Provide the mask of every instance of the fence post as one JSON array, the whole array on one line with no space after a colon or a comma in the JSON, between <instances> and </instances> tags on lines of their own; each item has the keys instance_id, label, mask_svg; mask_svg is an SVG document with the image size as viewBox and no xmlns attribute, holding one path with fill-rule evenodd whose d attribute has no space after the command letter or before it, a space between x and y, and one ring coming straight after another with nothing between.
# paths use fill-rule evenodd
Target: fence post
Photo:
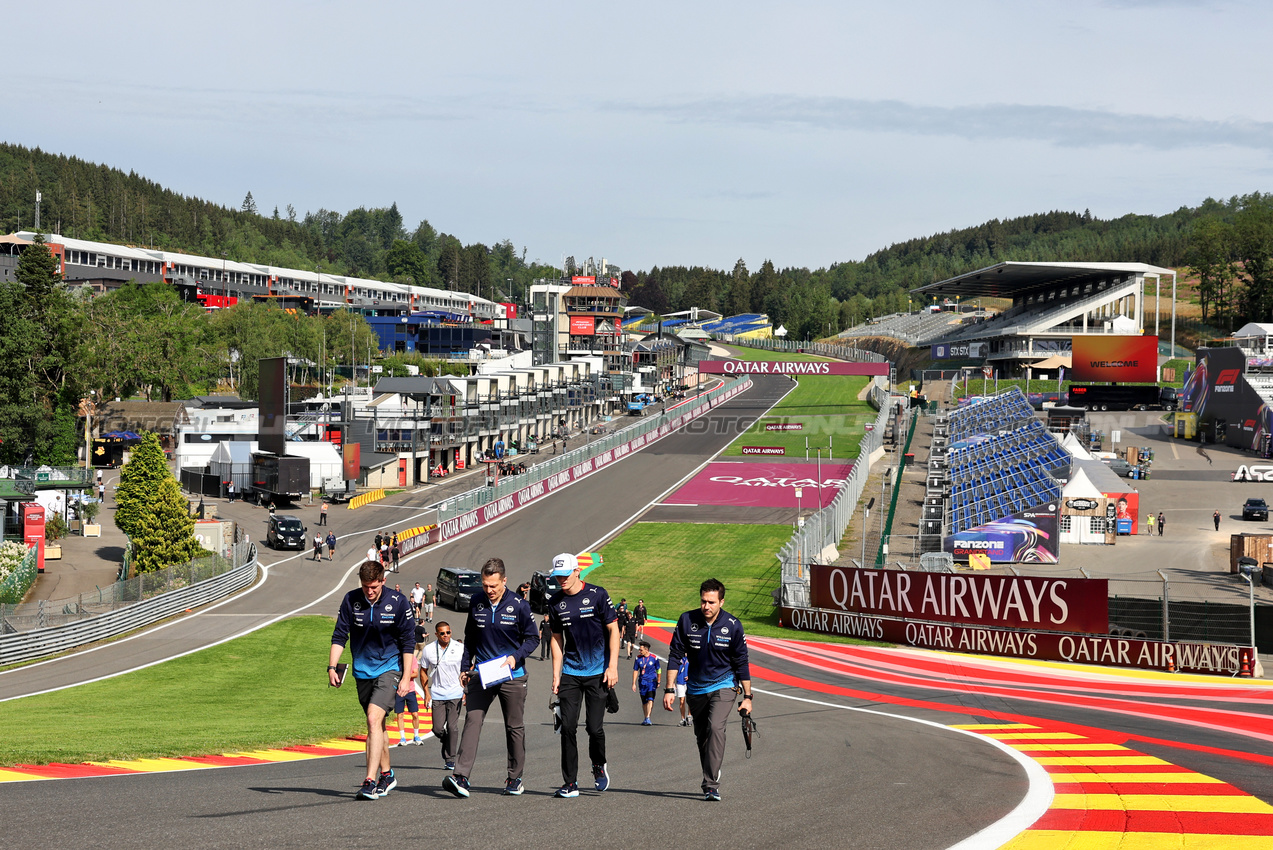
<instances>
[{"instance_id":1,"label":"fence post","mask_svg":"<svg viewBox=\"0 0 1273 850\"><path fill-rule=\"evenodd\" d=\"M1170 641L1169 608L1169 583L1166 575L1160 570L1157 571L1162 581L1163 585L1162 592L1162 619L1163 641Z\"/></svg>"}]
</instances>

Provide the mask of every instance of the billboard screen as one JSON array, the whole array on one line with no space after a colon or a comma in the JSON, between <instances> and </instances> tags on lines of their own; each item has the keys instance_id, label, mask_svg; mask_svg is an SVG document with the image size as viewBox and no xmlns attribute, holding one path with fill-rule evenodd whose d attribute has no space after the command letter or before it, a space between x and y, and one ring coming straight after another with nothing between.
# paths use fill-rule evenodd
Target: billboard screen
<instances>
[{"instance_id":1,"label":"billboard screen","mask_svg":"<svg viewBox=\"0 0 1273 850\"><path fill-rule=\"evenodd\" d=\"M342 447L342 475L345 480L357 480L360 476L360 456L361 444L352 441L344 443Z\"/></svg>"},{"instance_id":2,"label":"billboard screen","mask_svg":"<svg viewBox=\"0 0 1273 850\"><path fill-rule=\"evenodd\" d=\"M596 276L584 276L576 275L571 277L571 284L575 286L586 285L596 285Z\"/></svg>"},{"instance_id":3,"label":"billboard screen","mask_svg":"<svg viewBox=\"0 0 1273 850\"><path fill-rule=\"evenodd\" d=\"M962 560L972 553L986 554L993 563L1057 563L1059 552L1059 526L1058 503L1050 502L944 538L943 550L951 553L956 560Z\"/></svg>"},{"instance_id":4,"label":"billboard screen","mask_svg":"<svg viewBox=\"0 0 1273 850\"><path fill-rule=\"evenodd\" d=\"M592 317L584 316L572 316L570 319L570 329L569 333L572 335L595 335L595 321Z\"/></svg>"},{"instance_id":5,"label":"billboard screen","mask_svg":"<svg viewBox=\"0 0 1273 850\"><path fill-rule=\"evenodd\" d=\"M281 456L286 453L284 447L286 431L286 358L268 358L259 360L259 418L258 437L260 450Z\"/></svg>"},{"instance_id":6,"label":"billboard screen","mask_svg":"<svg viewBox=\"0 0 1273 850\"><path fill-rule=\"evenodd\" d=\"M1075 382L1155 382L1157 378L1158 336L1088 335L1075 335L1072 342L1072 368L1070 379Z\"/></svg>"}]
</instances>

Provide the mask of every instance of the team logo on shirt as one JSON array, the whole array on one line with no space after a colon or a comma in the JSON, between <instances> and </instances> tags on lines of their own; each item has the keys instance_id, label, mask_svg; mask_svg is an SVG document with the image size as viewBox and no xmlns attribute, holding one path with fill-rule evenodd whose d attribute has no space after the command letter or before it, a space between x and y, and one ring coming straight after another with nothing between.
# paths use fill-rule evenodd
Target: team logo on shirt
<instances>
[{"instance_id":1,"label":"team logo on shirt","mask_svg":"<svg viewBox=\"0 0 1273 850\"><path fill-rule=\"evenodd\" d=\"M726 627L722 627L720 631L721 634L725 635L729 634L729 629Z\"/></svg>"},{"instance_id":2,"label":"team logo on shirt","mask_svg":"<svg viewBox=\"0 0 1273 850\"><path fill-rule=\"evenodd\" d=\"M510 605L505 609L507 613L512 613L514 610L514 606Z\"/></svg>"},{"instance_id":3,"label":"team logo on shirt","mask_svg":"<svg viewBox=\"0 0 1273 850\"><path fill-rule=\"evenodd\" d=\"M699 631L699 627L697 624L693 624L691 627L692 632L697 632Z\"/></svg>"},{"instance_id":4,"label":"team logo on shirt","mask_svg":"<svg viewBox=\"0 0 1273 850\"><path fill-rule=\"evenodd\" d=\"M386 605L384 610L387 612L392 612L394 607L390 604Z\"/></svg>"},{"instance_id":5,"label":"team logo on shirt","mask_svg":"<svg viewBox=\"0 0 1273 850\"><path fill-rule=\"evenodd\" d=\"M559 609L564 610L567 608L567 603L563 600L559 605Z\"/></svg>"},{"instance_id":6,"label":"team logo on shirt","mask_svg":"<svg viewBox=\"0 0 1273 850\"><path fill-rule=\"evenodd\" d=\"M590 599L586 597L582 600L582 605L586 606L590 604Z\"/></svg>"}]
</instances>

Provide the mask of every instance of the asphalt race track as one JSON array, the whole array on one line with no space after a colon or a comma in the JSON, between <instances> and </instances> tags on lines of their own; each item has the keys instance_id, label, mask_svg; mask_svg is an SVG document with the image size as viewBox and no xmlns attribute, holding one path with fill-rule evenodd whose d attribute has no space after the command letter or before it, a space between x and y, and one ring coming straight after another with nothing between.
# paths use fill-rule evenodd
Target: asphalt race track
<instances>
[{"instance_id":1,"label":"asphalt race track","mask_svg":"<svg viewBox=\"0 0 1273 850\"><path fill-rule=\"evenodd\" d=\"M202 847L378 846L405 841L445 842L449 846L597 846L694 841L746 847L947 848L959 843L1011 813L1028 793L1027 773L1017 756L983 736L946 727L958 724L1027 723L1034 718L1139 736L1137 747L1233 784L1266 800L1272 799L1269 762L1235 759L1227 750L1273 757L1273 735L1228 732L1225 723L1259 728L1269 712L1267 699L1221 705L1213 695L1184 696L1155 687L1075 688L1018 673L999 675L935 654L897 665L886 655L800 652L782 642L756 641L752 651L759 732L753 759L745 760L738 726L731 723L719 805L702 802L693 734L656 706L654 727L641 727L638 700L628 688L631 667L620 661L621 711L606 720L612 789L598 796L584 783L580 799L557 800L559 748L548 708L549 664L529 661L526 795L503 798L504 756L499 712L492 711L473 776L473 798L458 801L440 789L444 772L435 743L392 750L400 788L384 800L359 804L352 796L363 776L362 754L264 766L0 784L0 817L6 846L168 847L191 841ZM690 431L678 433L481 531L406 559L391 583L430 582L442 564L477 566L490 555L505 558L514 586L560 551L583 551L604 539L699 467L789 389L787 379L766 377ZM0 699L63 686L192 650L297 610L334 614L339 594L354 581L340 581L377 528L405 526L418 512L390 505L332 513L343 559L333 563L264 554L270 577L255 591L133 639L53 662L0 674ZM65 717L36 719L56 734L75 735L74 691L68 691ZM313 670L280 670L280 677L323 675L327 647L315 647ZM173 723L197 723L198 705ZM995 847L1012 833L967 845ZM462 615L437 614L461 627ZM343 690L331 699L355 700Z\"/></svg>"}]
</instances>

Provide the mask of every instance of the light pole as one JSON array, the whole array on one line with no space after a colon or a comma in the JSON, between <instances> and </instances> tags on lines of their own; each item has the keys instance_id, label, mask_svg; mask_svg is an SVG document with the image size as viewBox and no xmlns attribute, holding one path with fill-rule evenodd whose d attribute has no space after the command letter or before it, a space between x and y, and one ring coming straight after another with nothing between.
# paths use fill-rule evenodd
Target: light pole
<instances>
[{"instance_id":1,"label":"light pole","mask_svg":"<svg viewBox=\"0 0 1273 850\"><path fill-rule=\"evenodd\" d=\"M870 511L875 502L874 496L864 505L862 526L861 533L861 558L860 565L865 568L865 556L866 540Z\"/></svg>"},{"instance_id":2,"label":"light pole","mask_svg":"<svg viewBox=\"0 0 1273 850\"><path fill-rule=\"evenodd\" d=\"M803 544L803 536L801 532L803 528L802 507L801 508L802 487L795 487L795 495L797 499L797 521L796 519L797 536L801 543L798 547L798 576L803 578L803 563L804 559Z\"/></svg>"}]
</instances>

